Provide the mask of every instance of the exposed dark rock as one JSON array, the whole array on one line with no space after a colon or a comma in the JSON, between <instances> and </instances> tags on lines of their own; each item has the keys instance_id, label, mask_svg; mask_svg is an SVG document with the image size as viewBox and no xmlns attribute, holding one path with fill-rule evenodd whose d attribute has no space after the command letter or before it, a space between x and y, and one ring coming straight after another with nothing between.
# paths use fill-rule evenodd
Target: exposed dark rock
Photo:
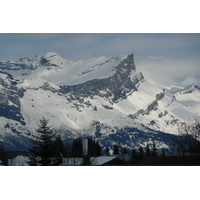
<instances>
[{"instance_id":1,"label":"exposed dark rock","mask_svg":"<svg viewBox=\"0 0 200 200\"><path fill-rule=\"evenodd\" d=\"M70 86L68 85L63 85L59 87L61 88L60 92L65 94L68 93L72 93L77 96L81 95L82 96L89 96L90 94L95 95L103 96L102 92L100 91L105 91L104 97L111 97L113 94L113 101L116 101L121 98L126 98L127 93L128 93L134 90L137 90L136 85L137 83L143 79L143 77L141 73L139 77L137 76L136 75L134 80L131 80L130 75L135 69L134 59L133 58L133 54L131 54L125 59L117 66L114 68L115 72L113 76L107 78L101 79L95 79L79 84Z\"/></svg>"},{"instance_id":2,"label":"exposed dark rock","mask_svg":"<svg viewBox=\"0 0 200 200\"><path fill-rule=\"evenodd\" d=\"M140 115L149 115L150 112L153 111L157 110L158 102L160 100L164 97L164 92L163 92L161 93L160 93L156 95L156 99L149 105L148 106L145 110L142 109L138 111L138 112L134 114L130 114L129 117L133 119L138 119L136 118Z\"/></svg>"},{"instance_id":3,"label":"exposed dark rock","mask_svg":"<svg viewBox=\"0 0 200 200\"><path fill-rule=\"evenodd\" d=\"M112 110L114 108L109 106L109 105L103 105L104 108Z\"/></svg>"},{"instance_id":4,"label":"exposed dark rock","mask_svg":"<svg viewBox=\"0 0 200 200\"><path fill-rule=\"evenodd\" d=\"M16 82L10 74L1 70L0 69L0 74L5 75L6 75L6 78L4 79L1 78L0 81L1 86L3 86L0 91L0 116L4 117L8 119L12 119L21 122L23 125L24 123L23 117L20 111L20 100L18 95L18 91L16 86Z\"/></svg>"}]
</instances>

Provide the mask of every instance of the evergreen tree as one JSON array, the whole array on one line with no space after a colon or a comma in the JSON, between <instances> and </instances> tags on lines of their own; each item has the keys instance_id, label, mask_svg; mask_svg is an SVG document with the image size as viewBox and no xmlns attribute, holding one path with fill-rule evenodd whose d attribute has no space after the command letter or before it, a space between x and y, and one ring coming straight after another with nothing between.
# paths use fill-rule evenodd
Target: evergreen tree
<instances>
[{"instance_id":1,"label":"evergreen tree","mask_svg":"<svg viewBox=\"0 0 200 200\"><path fill-rule=\"evenodd\" d=\"M138 153L137 160L139 160L143 158L145 154L144 155L144 151L142 147L140 146L138 150Z\"/></svg>"},{"instance_id":2,"label":"evergreen tree","mask_svg":"<svg viewBox=\"0 0 200 200\"><path fill-rule=\"evenodd\" d=\"M110 155L109 150L109 148L107 146L105 152L106 155Z\"/></svg>"},{"instance_id":3,"label":"evergreen tree","mask_svg":"<svg viewBox=\"0 0 200 200\"><path fill-rule=\"evenodd\" d=\"M128 153L126 148L123 148L122 154L127 154Z\"/></svg>"},{"instance_id":4,"label":"evergreen tree","mask_svg":"<svg viewBox=\"0 0 200 200\"><path fill-rule=\"evenodd\" d=\"M153 143L151 151L151 155L153 156L157 156L158 154L158 150L157 150L155 141L153 141Z\"/></svg>"},{"instance_id":5,"label":"evergreen tree","mask_svg":"<svg viewBox=\"0 0 200 200\"><path fill-rule=\"evenodd\" d=\"M163 147L162 152L162 156L166 156L165 149Z\"/></svg>"},{"instance_id":6,"label":"evergreen tree","mask_svg":"<svg viewBox=\"0 0 200 200\"><path fill-rule=\"evenodd\" d=\"M131 153L131 163L135 164L137 160L138 154L137 155L137 150L134 148Z\"/></svg>"},{"instance_id":7,"label":"evergreen tree","mask_svg":"<svg viewBox=\"0 0 200 200\"><path fill-rule=\"evenodd\" d=\"M90 157L94 157L102 155L101 154L101 149L99 144L98 141L94 141L96 140L91 137L89 137L88 140L88 154Z\"/></svg>"},{"instance_id":8,"label":"evergreen tree","mask_svg":"<svg viewBox=\"0 0 200 200\"><path fill-rule=\"evenodd\" d=\"M31 150L29 151L34 155L30 157L30 161L29 164L32 165L39 165L46 166L55 165L54 158L55 154L54 154L53 139L55 135L53 133L53 128L52 130L50 126L48 126L48 120L47 120L43 117L40 121L39 119L38 129L36 129L37 134L33 137L35 138L34 143L35 144Z\"/></svg>"},{"instance_id":9,"label":"evergreen tree","mask_svg":"<svg viewBox=\"0 0 200 200\"><path fill-rule=\"evenodd\" d=\"M77 157L81 158L83 156L82 145L82 139L80 138L78 138L74 140L72 146L70 156L73 157Z\"/></svg>"},{"instance_id":10,"label":"evergreen tree","mask_svg":"<svg viewBox=\"0 0 200 200\"><path fill-rule=\"evenodd\" d=\"M114 145L114 149L113 154L116 155L114 154L119 154L119 149L118 145Z\"/></svg>"},{"instance_id":11,"label":"evergreen tree","mask_svg":"<svg viewBox=\"0 0 200 200\"><path fill-rule=\"evenodd\" d=\"M101 149L101 147L97 139L95 146L96 144L96 156L100 156L102 154Z\"/></svg>"},{"instance_id":12,"label":"evergreen tree","mask_svg":"<svg viewBox=\"0 0 200 200\"><path fill-rule=\"evenodd\" d=\"M62 164L62 161L64 157L65 157L67 153L66 154L66 150L64 146L60 136L58 136L57 138L56 136L56 140L53 142L54 154L54 163L55 165L59 165Z\"/></svg>"},{"instance_id":13,"label":"evergreen tree","mask_svg":"<svg viewBox=\"0 0 200 200\"><path fill-rule=\"evenodd\" d=\"M3 146L0 146L0 163L5 166L9 165L8 164L8 157L6 151Z\"/></svg>"},{"instance_id":14,"label":"evergreen tree","mask_svg":"<svg viewBox=\"0 0 200 200\"><path fill-rule=\"evenodd\" d=\"M149 144L147 144L145 151L145 156L150 156L151 152L149 146Z\"/></svg>"},{"instance_id":15,"label":"evergreen tree","mask_svg":"<svg viewBox=\"0 0 200 200\"><path fill-rule=\"evenodd\" d=\"M93 157L100 156L101 154L101 147L98 141L94 141L96 140L91 137L88 137L88 156ZM76 139L75 139L72 145L71 153L71 157L81 157L83 156L82 143L82 139L80 138Z\"/></svg>"},{"instance_id":16,"label":"evergreen tree","mask_svg":"<svg viewBox=\"0 0 200 200\"><path fill-rule=\"evenodd\" d=\"M55 141L54 142L55 154L58 155L62 154L65 158L66 154L66 150L64 146L60 136L57 136Z\"/></svg>"},{"instance_id":17,"label":"evergreen tree","mask_svg":"<svg viewBox=\"0 0 200 200\"><path fill-rule=\"evenodd\" d=\"M64 157L70 157L72 145L72 140L71 142L68 138L68 140L65 140L64 144L63 142L64 148L64 153L65 151Z\"/></svg>"},{"instance_id":18,"label":"evergreen tree","mask_svg":"<svg viewBox=\"0 0 200 200\"><path fill-rule=\"evenodd\" d=\"M92 137L88 137L88 154L91 158L92 157L96 155L96 145L94 144L96 144L94 139Z\"/></svg>"}]
</instances>

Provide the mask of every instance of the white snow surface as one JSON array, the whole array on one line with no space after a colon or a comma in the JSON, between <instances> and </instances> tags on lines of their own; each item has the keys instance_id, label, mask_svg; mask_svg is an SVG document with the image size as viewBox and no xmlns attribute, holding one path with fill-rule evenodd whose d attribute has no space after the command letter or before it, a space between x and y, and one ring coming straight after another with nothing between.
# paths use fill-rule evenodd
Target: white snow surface
<instances>
[{"instance_id":1,"label":"white snow surface","mask_svg":"<svg viewBox=\"0 0 200 200\"><path fill-rule=\"evenodd\" d=\"M12 159L9 159L8 165L11 166L29 166L28 162L29 160L29 158L25 156L19 155L14 158Z\"/></svg>"},{"instance_id":2,"label":"white snow surface","mask_svg":"<svg viewBox=\"0 0 200 200\"><path fill-rule=\"evenodd\" d=\"M56 128L73 130L76 133L87 133L91 135L95 134L95 128L91 125L96 121L100 122L102 127L101 133L107 135L118 127L122 128L129 127L134 127L145 131L143 125L157 131L163 131L169 133L178 134L178 124L196 118L200 118L200 91L193 86L188 89L181 87L165 85L149 80L144 79L137 84L137 91L131 91L125 99L121 99L116 102L112 102L112 97L102 97L95 95L82 98L81 101L73 98L70 94L61 94L57 91L60 85L75 85L89 80L106 78L114 74L116 66L127 56L120 56L109 58L103 56L95 58L91 58L86 60L73 61L62 58L59 54L53 53L48 53L44 56L39 56L22 58L18 61L13 61L13 63L23 64L25 63L32 68L28 68L8 71L15 77L22 81L16 87L25 89L24 96L20 99L21 105L20 110L24 118L26 124L26 128L33 131L37 128L37 123L42 116L50 120L50 124ZM148 112L148 107L156 101L156 95L164 93L163 97L157 101L155 108ZM130 76L133 80L135 76L140 76L136 70L131 72ZM10 83L4 73L1 78L9 85ZM48 65L46 66L40 64L42 59L48 60ZM3 118L0 122L2 128L8 121ZM53 90L48 90L44 88L45 84ZM105 90L100 92L105 94ZM12 122L13 126L16 122Z\"/></svg>"},{"instance_id":3,"label":"white snow surface","mask_svg":"<svg viewBox=\"0 0 200 200\"><path fill-rule=\"evenodd\" d=\"M117 157L114 156L102 156L94 158L94 162L93 160L94 164L92 165L102 165L110 161L111 161Z\"/></svg>"},{"instance_id":4,"label":"white snow surface","mask_svg":"<svg viewBox=\"0 0 200 200\"><path fill-rule=\"evenodd\" d=\"M18 61L14 62L14 64L24 64L32 66L34 70L26 69L20 69L16 71L9 71L15 78L22 79L24 78L32 80L33 79L43 79L48 81L58 86L61 85L74 85L85 82L92 79L99 79L106 78L110 76L114 73L114 69L121 61L128 56L124 56L110 57L108 58L103 56L90 58L86 60L73 61L66 59L62 58L58 53L48 52L45 56L41 56L29 57L22 58ZM40 61L44 58L49 61L48 66L44 67L44 66L40 67Z\"/></svg>"},{"instance_id":5,"label":"white snow surface","mask_svg":"<svg viewBox=\"0 0 200 200\"><path fill-rule=\"evenodd\" d=\"M93 134L95 130L90 130L91 124L94 121L98 121L103 124L107 124L110 127L134 127L141 128L141 123L157 131L158 130L170 133L177 134L178 124L171 123L174 119L178 119L178 122L182 122L199 117L200 105L200 95L199 91L196 91L192 94L177 93L173 99L166 91L164 97L158 101L157 109L153 110L148 114L145 115L141 114L134 120L129 117L129 115L133 115L140 111L145 109L156 100L156 95L162 93L164 90L145 79L138 87L138 91L135 91L127 96L127 98L114 103L111 100L97 96L89 97L85 97L82 104L77 100L71 101L67 99L68 95L61 95L41 88L35 89L30 87L24 94L23 98L21 98L21 113L23 114L26 123L28 127L37 128L36 122L43 116L48 119L50 119L51 124L58 127L64 126L79 132L83 132L87 130ZM156 121L156 125L149 125L152 120ZM109 127L105 133L109 134ZM108 106L112 109L107 109L106 106ZM96 106L97 111L93 111ZM90 105L86 105L88 101Z\"/></svg>"}]
</instances>

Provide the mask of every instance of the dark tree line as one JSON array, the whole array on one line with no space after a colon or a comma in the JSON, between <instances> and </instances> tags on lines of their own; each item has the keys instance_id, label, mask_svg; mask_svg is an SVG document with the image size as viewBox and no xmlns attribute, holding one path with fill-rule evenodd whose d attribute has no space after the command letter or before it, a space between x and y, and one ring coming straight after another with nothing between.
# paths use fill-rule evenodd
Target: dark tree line
<instances>
[{"instance_id":1,"label":"dark tree line","mask_svg":"<svg viewBox=\"0 0 200 200\"><path fill-rule=\"evenodd\" d=\"M113 147L113 154L116 155L121 153L121 154L127 154L128 153L127 149L125 147L122 149L122 148L119 148L119 146L118 145L114 145L114 147ZM106 148L105 154L106 153L107 156L107 153L109 151L109 148L108 149ZM121 149L121 150L120 150Z\"/></svg>"},{"instance_id":2,"label":"dark tree line","mask_svg":"<svg viewBox=\"0 0 200 200\"><path fill-rule=\"evenodd\" d=\"M8 164L8 158L7 153L3 146L0 146L0 165L7 166Z\"/></svg>"},{"instance_id":3,"label":"dark tree line","mask_svg":"<svg viewBox=\"0 0 200 200\"><path fill-rule=\"evenodd\" d=\"M103 153L101 153L101 148L99 142L91 137L86 138L88 139L88 156L93 157L99 156ZM78 138L74 140L72 146L70 156L73 157L81 157L83 156L82 143L82 138Z\"/></svg>"},{"instance_id":4,"label":"dark tree line","mask_svg":"<svg viewBox=\"0 0 200 200\"><path fill-rule=\"evenodd\" d=\"M60 137L56 137L54 133L53 134L53 130L49 125L48 127L48 122L49 121L44 118L43 118L39 121L38 128L39 129L36 129L37 134L34 136L35 140L34 141L34 145L30 151L31 155L30 157L29 155L29 165L50 166L54 166L62 164L62 159L65 154L65 150L62 141Z\"/></svg>"},{"instance_id":5,"label":"dark tree line","mask_svg":"<svg viewBox=\"0 0 200 200\"><path fill-rule=\"evenodd\" d=\"M33 147L30 150L31 155L29 157L30 161L29 162L30 165L51 166L61 165L64 157L70 157L81 158L83 157L82 142L82 138L78 138L73 141L71 146L69 147L64 146L61 137L55 135L51 126L48 125L48 120L43 118L39 122L37 130L36 128L36 133ZM197 119L194 123L183 124L179 130L179 135L174 142L173 152L180 152L183 156L185 155L200 156L200 123ZM153 156L158 156L158 150L155 141L151 144L147 144L145 148L141 146L137 149L132 149L131 156L131 162L136 163L144 157ZM100 145L98 141L91 137L88 137L88 157L96 157L102 154ZM6 152L4 148L0 146L0 160L2 165L8 165L8 160ZM127 154L128 152L126 148L121 148L120 149L118 145L114 145L112 150L114 155L121 154ZM107 146L105 150L105 155L110 155L110 150ZM165 156L166 154L164 149L162 149L161 155Z\"/></svg>"},{"instance_id":6,"label":"dark tree line","mask_svg":"<svg viewBox=\"0 0 200 200\"><path fill-rule=\"evenodd\" d=\"M158 149L157 149L155 141L154 140L150 149L150 147L148 143L147 144L145 148L144 148L141 146L137 149L134 148L131 153L131 162L134 163L138 162L140 160L145 157L152 156L158 156Z\"/></svg>"},{"instance_id":7,"label":"dark tree line","mask_svg":"<svg viewBox=\"0 0 200 200\"><path fill-rule=\"evenodd\" d=\"M74 140L73 142L70 150L65 147L62 142L61 137L55 137L57 136L53 133L53 129L49 126L48 127L48 122L49 121L44 118L43 118L39 121L38 128L36 131L37 134L33 137L35 138L33 147L30 150L31 155L29 157L29 165L36 166L54 166L61 165L64 157L75 157L80 158L83 156L82 143L82 139L80 138ZM93 157L100 156L101 154L101 148L99 142L91 137L88 137L88 156Z\"/></svg>"}]
</instances>

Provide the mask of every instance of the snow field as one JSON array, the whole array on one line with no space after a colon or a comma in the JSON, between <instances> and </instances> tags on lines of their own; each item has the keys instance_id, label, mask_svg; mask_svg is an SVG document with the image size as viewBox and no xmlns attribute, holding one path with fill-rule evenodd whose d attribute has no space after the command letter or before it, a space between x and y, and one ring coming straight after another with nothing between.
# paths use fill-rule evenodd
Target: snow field
<instances>
[{"instance_id":1,"label":"snow field","mask_svg":"<svg viewBox=\"0 0 200 200\"><path fill-rule=\"evenodd\" d=\"M131 91L125 99L119 99L118 102L113 102L111 97L102 97L95 95L91 97L70 98L71 94L62 94L58 93L60 85L76 85L90 80L106 78L112 76L115 72L117 67L126 56L122 56L107 58L102 56L95 58L90 58L86 60L72 61L67 59L61 58L59 54L49 52L44 56L27 57L12 63L25 64L27 68L20 68L18 65L12 66L19 70L8 71L16 78L22 79L17 87L25 90L24 95L20 100L21 104L21 112L24 118L26 124L26 128L31 129L34 133L37 126L38 121L43 117L50 119L49 124L56 128L60 128L84 134L85 133L94 134L96 130L91 125L98 121L102 125L101 133L106 135L110 134L112 130L117 130L117 128L134 127L146 131L143 125L157 131L161 131L169 133L177 134L177 129L178 123L184 122L199 116L200 106L200 91L193 86L188 89L182 87L172 86L166 86L151 80L144 79L137 84L137 91ZM139 72L132 70L129 76L133 82L143 75ZM0 74L6 84L11 85L9 79L6 74ZM156 101L156 96L164 92L164 97ZM153 103L155 103L154 108L149 111L146 109ZM44 62L48 61L46 65L41 65L42 58ZM132 118L128 115L137 115L137 118ZM7 122L2 119L2 127ZM100 92L105 95L105 90ZM124 62L124 67L128 64ZM4 89L1 85L0 89Z\"/></svg>"}]
</instances>

